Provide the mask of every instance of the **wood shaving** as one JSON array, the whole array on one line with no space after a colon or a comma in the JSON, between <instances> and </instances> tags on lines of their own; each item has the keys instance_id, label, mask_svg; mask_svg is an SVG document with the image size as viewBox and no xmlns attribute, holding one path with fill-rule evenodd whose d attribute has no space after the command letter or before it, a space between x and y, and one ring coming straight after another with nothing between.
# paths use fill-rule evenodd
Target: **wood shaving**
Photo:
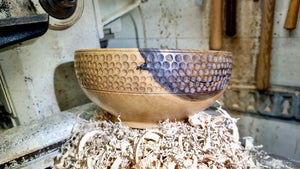
<instances>
[{"instance_id":1,"label":"wood shaving","mask_svg":"<svg viewBox=\"0 0 300 169\"><path fill-rule=\"evenodd\" d=\"M58 168L85 168L89 169L102 168L135 168L139 169L154 168L168 169L183 168L193 169L200 168L208 168L213 169L218 168L255 168L255 164L251 159L248 149L243 148L240 143L236 124L236 119L231 118L227 112L220 108L217 110L222 116L211 115L205 112L201 112L190 117L187 122L171 122L167 120L150 129L135 129L122 125L121 122L111 122L105 117L97 117L98 121L79 121L73 129L73 135L62 148L62 153L57 157L55 167Z\"/></svg>"}]
</instances>

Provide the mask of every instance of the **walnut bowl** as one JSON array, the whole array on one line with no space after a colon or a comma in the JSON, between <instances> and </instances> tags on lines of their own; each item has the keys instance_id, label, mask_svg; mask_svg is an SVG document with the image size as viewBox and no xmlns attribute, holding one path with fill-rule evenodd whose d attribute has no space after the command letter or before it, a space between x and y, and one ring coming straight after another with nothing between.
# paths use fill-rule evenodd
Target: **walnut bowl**
<instances>
[{"instance_id":1,"label":"walnut bowl","mask_svg":"<svg viewBox=\"0 0 300 169\"><path fill-rule=\"evenodd\" d=\"M78 80L81 87L85 93L91 100L102 108L116 117L120 117L123 123L132 127L145 128L150 126L162 120L183 120L193 114L205 109L215 101L224 91L230 78L232 71L232 53L223 51L164 49L147 49L127 48L119 49L97 49L77 50L75 53L75 69Z\"/></svg>"}]
</instances>

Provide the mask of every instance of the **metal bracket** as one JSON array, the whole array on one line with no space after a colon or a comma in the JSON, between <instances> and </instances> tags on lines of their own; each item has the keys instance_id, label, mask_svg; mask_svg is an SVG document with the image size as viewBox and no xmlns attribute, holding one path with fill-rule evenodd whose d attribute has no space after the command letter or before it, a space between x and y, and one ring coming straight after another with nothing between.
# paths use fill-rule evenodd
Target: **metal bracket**
<instances>
[{"instance_id":1,"label":"metal bracket","mask_svg":"<svg viewBox=\"0 0 300 169\"><path fill-rule=\"evenodd\" d=\"M77 4L77 0L39 0L40 3L44 10L51 16L58 19L65 19L71 17L74 13L76 9Z\"/></svg>"},{"instance_id":2,"label":"metal bracket","mask_svg":"<svg viewBox=\"0 0 300 169\"><path fill-rule=\"evenodd\" d=\"M26 16L22 17L10 18L0 19L0 48L1 48L17 43L30 39L43 35L48 29L49 22L48 18L48 14L42 14L38 15Z\"/></svg>"},{"instance_id":3,"label":"metal bracket","mask_svg":"<svg viewBox=\"0 0 300 169\"><path fill-rule=\"evenodd\" d=\"M39 14L44 14L49 12L50 17L49 18L49 28L55 30L61 30L69 28L79 20L83 12L84 4L84 0L76 0L76 6L75 4L75 0L30 0L35 8L36 12ZM49 1L55 1L57 5L55 6L57 7L53 7L53 2L51 6ZM69 6L73 5L73 7L72 8L68 8L58 7L56 6ZM57 2L62 1L64 2L59 3ZM45 3L40 3L40 1ZM48 6L47 7L47 8L44 7Z\"/></svg>"}]
</instances>

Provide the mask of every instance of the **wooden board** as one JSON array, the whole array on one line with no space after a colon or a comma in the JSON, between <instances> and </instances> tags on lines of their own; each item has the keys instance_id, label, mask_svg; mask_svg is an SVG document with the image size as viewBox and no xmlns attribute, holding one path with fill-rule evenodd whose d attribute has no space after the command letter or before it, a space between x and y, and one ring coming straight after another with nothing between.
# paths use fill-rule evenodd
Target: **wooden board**
<instances>
[{"instance_id":1,"label":"wooden board","mask_svg":"<svg viewBox=\"0 0 300 169\"><path fill-rule=\"evenodd\" d=\"M274 16L275 0L265 0L263 1L262 2L262 24L261 29L260 46L260 50L259 55L257 59L256 81L256 85L258 90L264 90L268 89L269 85L270 69L270 63L271 51L272 41L273 21Z\"/></svg>"}]
</instances>

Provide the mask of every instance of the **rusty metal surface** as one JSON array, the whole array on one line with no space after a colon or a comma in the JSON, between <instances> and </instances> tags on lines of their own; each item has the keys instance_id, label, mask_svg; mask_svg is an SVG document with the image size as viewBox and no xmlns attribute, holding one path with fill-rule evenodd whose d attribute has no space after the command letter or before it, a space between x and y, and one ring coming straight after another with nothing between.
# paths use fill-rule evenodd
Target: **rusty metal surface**
<instances>
[{"instance_id":1,"label":"rusty metal surface","mask_svg":"<svg viewBox=\"0 0 300 169\"><path fill-rule=\"evenodd\" d=\"M52 151L59 144L70 136L73 125L76 124L76 118L78 114L83 113L87 114L88 113L92 114L99 111L98 107L91 103L80 106L70 109L61 113L54 114L50 117L37 121L33 121L31 124L18 126L11 129L6 130L0 134L0 169L2 164L6 163L12 160L19 159L19 163L28 162L28 160L24 160L20 157L31 159L28 157L34 157L38 154L44 153L46 151Z\"/></svg>"},{"instance_id":2,"label":"rusty metal surface","mask_svg":"<svg viewBox=\"0 0 300 169\"><path fill-rule=\"evenodd\" d=\"M28 166L29 165L33 165L35 169L39 167L35 164L31 164L34 163L38 163L36 162L42 159L40 158L47 157L48 160L52 160L52 164L53 166L55 156L58 155L61 147L65 142L67 140L64 140L54 144L38 150L34 152L30 153L18 158L12 160L2 164L0 164L0 169L7 168L24 168ZM53 156L52 159L48 159L52 157L50 156ZM46 166L43 168L45 168L50 166ZM51 165L51 163L47 165Z\"/></svg>"},{"instance_id":3,"label":"rusty metal surface","mask_svg":"<svg viewBox=\"0 0 300 169\"><path fill-rule=\"evenodd\" d=\"M76 9L77 4L77 0L39 0L39 2L45 11L51 16L58 19L64 19L68 18L73 15Z\"/></svg>"},{"instance_id":4,"label":"rusty metal surface","mask_svg":"<svg viewBox=\"0 0 300 169\"><path fill-rule=\"evenodd\" d=\"M67 138L70 134L73 124L75 124L75 115L69 114L64 114L62 113L37 122L34 122L30 125L14 127L3 132L0 136L0 164L2 164L12 160L16 159L25 155L39 150L50 145L54 144Z\"/></svg>"},{"instance_id":5,"label":"rusty metal surface","mask_svg":"<svg viewBox=\"0 0 300 169\"><path fill-rule=\"evenodd\" d=\"M3 0L1 1L0 2L0 19L14 17L19 17L23 16L32 15L36 14L35 9L32 5L29 0Z\"/></svg>"},{"instance_id":6,"label":"rusty metal surface","mask_svg":"<svg viewBox=\"0 0 300 169\"><path fill-rule=\"evenodd\" d=\"M30 39L43 35L48 29L49 21L48 14L42 14L38 15L34 15L18 17L0 19L0 48L1 48L17 43Z\"/></svg>"}]
</instances>

